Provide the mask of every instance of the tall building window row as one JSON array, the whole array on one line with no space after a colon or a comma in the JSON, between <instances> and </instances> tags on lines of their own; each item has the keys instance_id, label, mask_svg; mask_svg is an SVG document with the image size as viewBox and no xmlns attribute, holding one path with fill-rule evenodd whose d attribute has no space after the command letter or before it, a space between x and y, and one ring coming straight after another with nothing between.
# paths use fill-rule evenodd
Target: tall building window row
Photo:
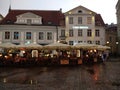
<instances>
[{"instance_id":1,"label":"tall building window row","mask_svg":"<svg viewBox=\"0 0 120 90\"><path fill-rule=\"evenodd\" d=\"M7 40L7 39L11 39L12 35L13 37L13 39L16 40L20 39L20 32L15 31L17 32L13 32L13 35L12 32L6 31L5 34L4 38ZM46 35L47 36L47 40L52 40L53 39L53 35L52 32L47 32L45 36L45 33L43 32L39 32L38 35L38 39L40 40L44 40L45 38ZM27 40L31 40L32 38L32 32L26 32L25 35L25 39ZM61 34L65 36L65 30L62 32L64 34ZM22 36L22 38L23 38L23 37Z\"/></svg>"},{"instance_id":2,"label":"tall building window row","mask_svg":"<svg viewBox=\"0 0 120 90\"><path fill-rule=\"evenodd\" d=\"M87 17L86 20L87 25L88 24L92 24L92 17ZM78 17L77 20L78 20L78 24L83 24L83 17ZM74 17L69 17L69 24L74 24ZM76 18L76 17L75 16L75 18Z\"/></svg>"},{"instance_id":3,"label":"tall building window row","mask_svg":"<svg viewBox=\"0 0 120 90\"><path fill-rule=\"evenodd\" d=\"M80 37L84 36L83 35L83 31L85 30L81 29L78 29L77 33L78 31L77 35ZM69 29L69 37L73 37L74 35L74 30L73 29ZM92 37L92 30L91 29L87 29L87 35L88 37ZM100 37L100 30L96 29L98 30L95 30L95 35L96 37Z\"/></svg>"}]
</instances>

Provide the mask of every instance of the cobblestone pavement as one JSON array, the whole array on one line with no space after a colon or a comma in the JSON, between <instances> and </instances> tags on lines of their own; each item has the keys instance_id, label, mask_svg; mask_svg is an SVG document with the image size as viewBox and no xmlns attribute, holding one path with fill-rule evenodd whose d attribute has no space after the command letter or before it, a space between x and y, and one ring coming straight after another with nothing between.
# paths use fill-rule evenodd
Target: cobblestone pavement
<instances>
[{"instance_id":1,"label":"cobblestone pavement","mask_svg":"<svg viewBox=\"0 0 120 90\"><path fill-rule=\"evenodd\" d=\"M120 62L105 62L105 64L101 63L102 64L96 64L89 66L85 65L77 66L69 67L71 66L57 67L41 67L23 68L5 68L1 67L0 70L0 90L120 90Z\"/></svg>"}]
</instances>

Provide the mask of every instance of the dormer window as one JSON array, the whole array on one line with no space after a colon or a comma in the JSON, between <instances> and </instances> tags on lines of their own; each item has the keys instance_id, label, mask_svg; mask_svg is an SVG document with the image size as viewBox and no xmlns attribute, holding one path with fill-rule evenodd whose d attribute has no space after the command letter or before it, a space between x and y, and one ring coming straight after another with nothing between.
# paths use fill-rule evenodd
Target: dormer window
<instances>
[{"instance_id":1,"label":"dormer window","mask_svg":"<svg viewBox=\"0 0 120 90\"><path fill-rule=\"evenodd\" d=\"M27 24L31 24L32 22L32 20L31 19L27 19Z\"/></svg>"},{"instance_id":2,"label":"dormer window","mask_svg":"<svg viewBox=\"0 0 120 90\"><path fill-rule=\"evenodd\" d=\"M78 13L82 13L82 10L79 10Z\"/></svg>"},{"instance_id":3,"label":"dormer window","mask_svg":"<svg viewBox=\"0 0 120 90\"><path fill-rule=\"evenodd\" d=\"M7 20L6 23L8 24L12 24L12 21L11 20Z\"/></svg>"},{"instance_id":4,"label":"dormer window","mask_svg":"<svg viewBox=\"0 0 120 90\"><path fill-rule=\"evenodd\" d=\"M50 21L47 23L50 25L53 23Z\"/></svg>"}]
</instances>

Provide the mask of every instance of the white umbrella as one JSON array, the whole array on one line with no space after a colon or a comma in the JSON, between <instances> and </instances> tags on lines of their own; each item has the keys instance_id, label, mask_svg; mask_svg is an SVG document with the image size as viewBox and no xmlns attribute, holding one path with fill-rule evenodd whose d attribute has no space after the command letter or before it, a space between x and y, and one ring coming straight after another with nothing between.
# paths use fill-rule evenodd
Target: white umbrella
<instances>
[{"instance_id":1,"label":"white umbrella","mask_svg":"<svg viewBox=\"0 0 120 90\"><path fill-rule=\"evenodd\" d=\"M45 46L44 47L44 48L53 49L66 49L70 48L70 45L57 42L49 44Z\"/></svg>"},{"instance_id":2,"label":"white umbrella","mask_svg":"<svg viewBox=\"0 0 120 90\"><path fill-rule=\"evenodd\" d=\"M35 43L32 43L28 44L22 44L16 46L19 48L42 48L42 45L40 45Z\"/></svg>"},{"instance_id":3,"label":"white umbrella","mask_svg":"<svg viewBox=\"0 0 120 90\"><path fill-rule=\"evenodd\" d=\"M26 47L29 48L42 48L42 45L40 45L36 43L29 43L31 44L27 44Z\"/></svg>"},{"instance_id":4,"label":"white umbrella","mask_svg":"<svg viewBox=\"0 0 120 90\"><path fill-rule=\"evenodd\" d=\"M88 49L93 49L98 46L95 44L82 43L76 43L78 44L74 45L75 48L79 48Z\"/></svg>"},{"instance_id":5,"label":"white umbrella","mask_svg":"<svg viewBox=\"0 0 120 90\"><path fill-rule=\"evenodd\" d=\"M26 48L26 45L24 44L19 44L21 45L17 45L17 48Z\"/></svg>"},{"instance_id":6,"label":"white umbrella","mask_svg":"<svg viewBox=\"0 0 120 90\"><path fill-rule=\"evenodd\" d=\"M98 45L96 49L99 50L103 50L110 49L110 47L108 46Z\"/></svg>"},{"instance_id":7,"label":"white umbrella","mask_svg":"<svg viewBox=\"0 0 120 90\"><path fill-rule=\"evenodd\" d=\"M7 42L8 43L1 43L0 46L2 48L16 48L17 45Z\"/></svg>"}]
</instances>

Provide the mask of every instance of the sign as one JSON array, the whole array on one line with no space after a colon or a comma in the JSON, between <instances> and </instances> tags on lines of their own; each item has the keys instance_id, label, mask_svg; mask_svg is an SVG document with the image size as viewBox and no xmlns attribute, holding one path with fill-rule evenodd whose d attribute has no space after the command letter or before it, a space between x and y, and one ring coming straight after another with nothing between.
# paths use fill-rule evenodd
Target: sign
<instances>
[{"instance_id":1,"label":"sign","mask_svg":"<svg viewBox=\"0 0 120 90\"><path fill-rule=\"evenodd\" d=\"M86 26L73 26L73 29L88 29L90 27Z\"/></svg>"}]
</instances>

